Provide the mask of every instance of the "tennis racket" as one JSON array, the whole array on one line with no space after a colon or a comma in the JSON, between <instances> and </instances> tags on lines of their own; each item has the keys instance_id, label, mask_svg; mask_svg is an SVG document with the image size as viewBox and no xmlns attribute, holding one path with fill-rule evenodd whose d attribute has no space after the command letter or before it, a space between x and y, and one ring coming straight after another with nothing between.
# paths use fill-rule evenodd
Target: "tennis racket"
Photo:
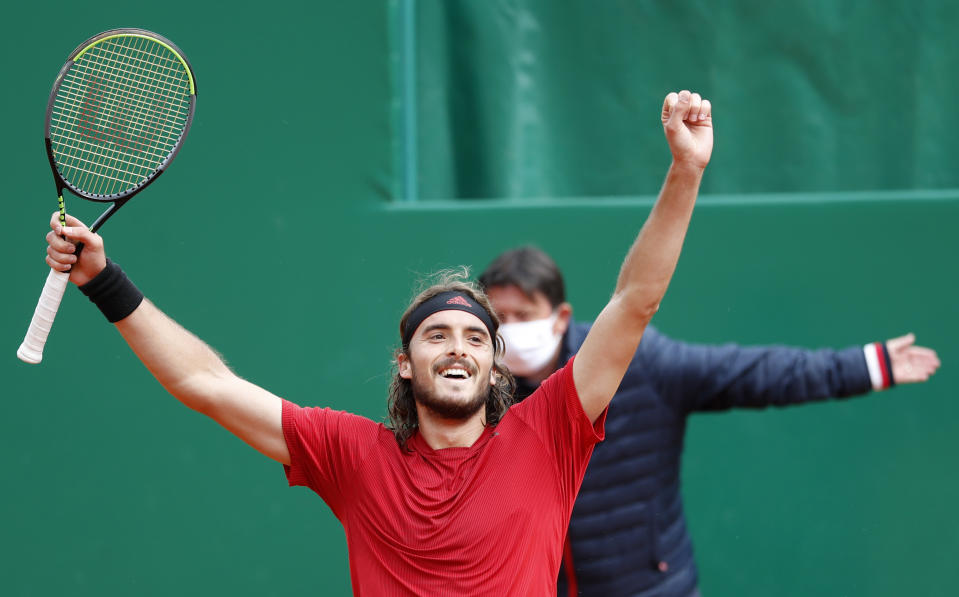
<instances>
[{"instance_id":1,"label":"tennis racket","mask_svg":"<svg viewBox=\"0 0 959 597\"><path fill-rule=\"evenodd\" d=\"M191 66L182 52L165 37L140 29L114 29L91 37L73 51L55 79L46 110L45 145L57 189L61 225L65 226L64 188L83 199L110 204L89 228L95 232L132 197L152 183L164 172L178 152L191 126L196 106L196 85ZM68 282L70 272L58 272L51 269L28 330L16 355L25 362L38 363Z\"/></svg>"}]
</instances>

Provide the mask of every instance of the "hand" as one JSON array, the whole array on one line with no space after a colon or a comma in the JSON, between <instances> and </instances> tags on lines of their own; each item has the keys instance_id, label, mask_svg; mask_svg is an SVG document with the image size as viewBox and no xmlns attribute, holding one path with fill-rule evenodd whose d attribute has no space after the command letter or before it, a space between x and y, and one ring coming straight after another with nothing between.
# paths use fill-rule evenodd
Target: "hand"
<instances>
[{"instance_id":1,"label":"hand","mask_svg":"<svg viewBox=\"0 0 959 597\"><path fill-rule=\"evenodd\" d=\"M698 94L683 90L678 93L674 92L668 94L664 101L661 118L674 163L689 165L702 169L708 164L711 154L713 142L713 134L710 102Z\"/></svg>"},{"instance_id":2,"label":"hand","mask_svg":"<svg viewBox=\"0 0 959 597\"><path fill-rule=\"evenodd\" d=\"M67 227L62 228L59 219L59 212L54 212L51 218L50 226L52 230L45 236L48 243L46 262L52 269L63 272L70 271L70 281L79 286L87 283L106 267L106 257L102 238L89 230L85 224L71 215L66 216ZM78 242L84 244L78 259L76 252Z\"/></svg>"},{"instance_id":3,"label":"hand","mask_svg":"<svg viewBox=\"0 0 959 597\"><path fill-rule=\"evenodd\" d=\"M893 377L897 384L924 382L940 367L940 361L935 351L931 349L914 345L915 335L910 333L906 335L888 340L886 344L890 359Z\"/></svg>"}]
</instances>

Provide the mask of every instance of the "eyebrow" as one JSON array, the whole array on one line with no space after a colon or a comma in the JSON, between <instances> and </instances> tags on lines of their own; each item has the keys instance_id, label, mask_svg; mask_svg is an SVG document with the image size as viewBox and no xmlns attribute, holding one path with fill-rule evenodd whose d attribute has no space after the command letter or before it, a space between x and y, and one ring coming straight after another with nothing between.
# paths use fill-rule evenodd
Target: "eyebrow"
<instances>
[{"instance_id":1,"label":"eyebrow","mask_svg":"<svg viewBox=\"0 0 959 597\"><path fill-rule=\"evenodd\" d=\"M435 323L425 327L421 335L426 335L432 331L439 330L450 330L452 329L450 325L442 323ZM488 338L489 334L488 330L483 326L475 325L466 326L466 330L470 332L480 333L484 336Z\"/></svg>"}]
</instances>

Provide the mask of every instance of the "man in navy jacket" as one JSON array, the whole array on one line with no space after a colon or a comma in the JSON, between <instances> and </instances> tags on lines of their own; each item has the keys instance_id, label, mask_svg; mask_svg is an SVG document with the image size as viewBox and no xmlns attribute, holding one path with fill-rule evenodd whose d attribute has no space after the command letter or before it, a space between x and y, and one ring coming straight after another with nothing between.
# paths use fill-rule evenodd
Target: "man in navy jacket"
<instances>
[{"instance_id":1,"label":"man in navy jacket","mask_svg":"<svg viewBox=\"0 0 959 597\"><path fill-rule=\"evenodd\" d=\"M809 350L779 346L766 347L714 346L690 344L671 339L649 326L611 405L606 422L606 440L596 446L573 511L558 589L559 595L689 597L699 596L696 568L680 495L680 460L687 418L692 412L786 405L855 395L901 383L924 382L940 365L935 351L914 345L914 335L838 350ZM572 307L566 302L562 274L553 259L535 247L521 247L499 255L479 277L503 324L499 329L506 342L505 362L517 378L517 399L522 399L578 351L591 325L572 321Z\"/></svg>"}]
</instances>

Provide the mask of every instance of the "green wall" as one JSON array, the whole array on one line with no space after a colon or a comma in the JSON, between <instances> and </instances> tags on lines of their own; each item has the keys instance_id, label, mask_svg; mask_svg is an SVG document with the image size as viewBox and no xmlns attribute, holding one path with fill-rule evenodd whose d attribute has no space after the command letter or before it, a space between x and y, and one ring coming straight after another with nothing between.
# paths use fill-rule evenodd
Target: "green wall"
<instances>
[{"instance_id":1,"label":"green wall","mask_svg":"<svg viewBox=\"0 0 959 597\"><path fill-rule=\"evenodd\" d=\"M959 149L954 120L946 116L948 99L959 93L959 81L952 75L959 53L952 27L959 21L959 4L945 0L852 2L829 0L779 2L764 0L579 0L560 2L552 0L418 0L415 40L418 114L419 195L432 198L603 196L654 193L667 159L660 150L660 132L654 125L665 91L692 87L716 104L715 125L727 142L719 144L713 160L714 174L703 185L706 193L821 192L899 189L957 188L959 177L952 157Z\"/></svg>"},{"instance_id":2,"label":"green wall","mask_svg":"<svg viewBox=\"0 0 959 597\"><path fill-rule=\"evenodd\" d=\"M776 10L749 3L596 2L570 4L569 21L552 34L567 36L581 23L581 49L597 38L613 45L637 27L649 48L618 84L636 104L627 128L644 141L621 144L628 175L620 179L564 175L556 187L503 182L496 192L435 191L454 166L481 183L461 156L452 166L428 140L446 120L424 106L445 84L431 82L429 56L415 54L416 94L403 93L403 2L241 2L218 8L174 1L166 12L112 0L91 9L64 4L55 23L48 4L9 8L3 35L5 90L0 105L8 119L2 164L9 207L7 272L0 329L10 351L0 364L3 391L0 592L6 595L349 594L349 577L343 532L319 498L303 488L287 489L281 469L164 393L77 290L68 292L41 366L24 365L14 357L46 274L42 234L56 203L41 140L44 103L56 71L68 52L88 35L114 26L140 26L166 34L187 53L197 73L200 94L195 128L171 170L103 229L110 253L158 305L225 355L238 373L297 403L327 405L381 419L396 325L419 275L458 263L482 267L497 253L520 242L535 242L553 254L567 274L572 302L581 318L594 317L609 295L622 257L647 213L669 158L655 114L665 90L686 84L717 96L717 150L676 277L655 322L665 333L693 341L845 346L915 331L921 343L938 348L944 367L931 382L853 401L786 410L697 416L691 422L684 467L685 496L706 595L952 595L959 578L952 560L959 549L956 404L957 270L959 186L949 160L957 137L950 104L955 55L911 71L901 59L907 43L841 43L844 61L881 65L912 79L913 102L897 111L900 90L868 69L840 68L803 44L805 71L774 77L795 56L788 43L771 55L750 51L750 40L772 45L796 24L798 8L782 8L780 29L771 29ZM852 86L872 103L843 111L855 124L834 134L831 153L815 154L815 139L831 130L769 116L809 75L824 70L839 83L823 88L821 99ZM903 21L902 12L921 14L923 48L953 48L944 36L951 4L886 2L889 18L870 21L875 26ZM418 52L441 33L426 2L412 3ZM800 3L808 31L839 28L828 3ZM809 121L841 119L825 102L799 99L786 114ZM570 60L568 89L549 90L557 102L591 76L588 61ZM545 22L564 22L547 4L499 2L492 8L521 8ZM551 125L569 146L583 139L567 118ZM795 150L816 160L798 163L773 147L791 147L795 135L809 137ZM608 113L591 104L598 155ZM420 201L393 202L414 173ZM411 96L419 116L412 137L401 115ZM555 172L576 173L583 152L571 163L557 149ZM99 210L74 198L67 207L91 220ZM474 128L491 134L503 128L497 116ZM757 106L741 101L742 88L760 95ZM495 181L508 181L498 168L483 166ZM599 57L624 55L596 44ZM655 24L635 14L656 8ZM535 57L550 61L555 41ZM453 60L439 47L432 59ZM444 201L489 195L486 201Z\"/></svg>"}]
</instances>

